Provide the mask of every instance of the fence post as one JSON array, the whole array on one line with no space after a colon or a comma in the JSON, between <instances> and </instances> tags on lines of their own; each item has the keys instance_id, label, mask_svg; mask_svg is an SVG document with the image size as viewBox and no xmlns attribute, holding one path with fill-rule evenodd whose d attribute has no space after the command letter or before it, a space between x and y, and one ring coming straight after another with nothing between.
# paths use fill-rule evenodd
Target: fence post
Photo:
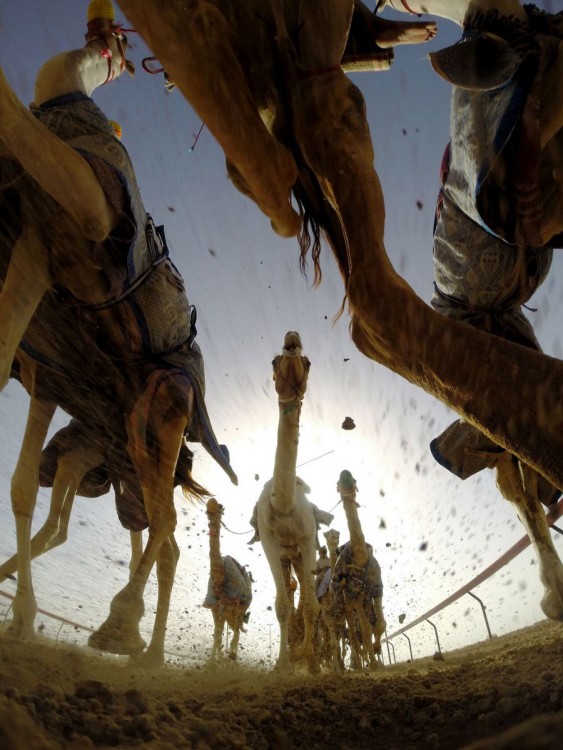
<instances>
[{"instance_id":1,"label":"fence post","mask_svg":"<svg viewBox=\"0 0 563 750\"><path fill-rule=\"evenodd\" d=\"M490 639L493 638L486 613L486 608L484 604L480 598L470 591L466 592L471 596L478 601L481 607L488 633Z\"/></svg>"},{"instance_id":2,"label":"fence post","mask_svg":"<svg viewBox=\"0 0 563 750\"><path fill-rule=\"evenodd\" d=\"M435 632L435 635L438 648L438 653L442 654L441 649L438 635L438 631L435 625L428 619L426 619L426 623L427 621L433 628Z\"/></svg>"},{"instance_id":3,"label":"fence post","mask_svg":"<svg viewBox=\"0 0 563 750\"><path fill-rule=\"evenodd\" d=\"M413 661L413 655L410 638L404 633L401 634L407 639L409 645L409 649L411 661Z\"/></svg>"}]
</instances>

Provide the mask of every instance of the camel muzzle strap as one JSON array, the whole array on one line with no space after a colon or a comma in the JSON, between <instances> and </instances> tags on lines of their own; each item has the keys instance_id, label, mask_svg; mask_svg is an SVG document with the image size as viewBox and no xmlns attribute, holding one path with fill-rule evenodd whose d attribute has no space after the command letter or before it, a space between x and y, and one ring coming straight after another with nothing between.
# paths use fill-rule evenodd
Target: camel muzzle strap
<instances>
[{"instance_id":1,"label":"camel muzzle strap","mask_svg":"<svg viewBox=\"0 0 563 750\"><path fill-rule=\"evenodd\" d=\"M105 43L107 37L112 36L116 39L119 53L121 57L120 68L120 74L125 70L127 63L125 55L124 43L127 39L124 33L125 31L135 33L136 30L131 28L126 29L120 24L113 23L110 19L94 19L87 24L88 31L85 35L86 42L85 46L89 46L94 42L101 40ZM103 85L112 81L115 77L112 62L112 53L109 47L105 47L100 50L100 55L108 60L108 74Z\"/></svg>"}]
</instances>

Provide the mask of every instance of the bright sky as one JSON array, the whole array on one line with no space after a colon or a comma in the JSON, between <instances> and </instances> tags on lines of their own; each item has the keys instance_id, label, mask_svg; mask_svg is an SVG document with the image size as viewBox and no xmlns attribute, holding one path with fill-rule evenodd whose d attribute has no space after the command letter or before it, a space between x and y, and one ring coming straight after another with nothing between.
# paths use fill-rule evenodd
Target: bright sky
<instances>
[{"instance_id":1,"label":"bright sky","mask_svg":"<svg viewBox=\"0 0 563 750\"><path fill-rule=\"evenodd\" d=\"M334 525L344 542L348 537L344 513L337 504L336 482L341 469L350 469L358 481L361 522L383 569L385 611L390 632L399 628L399 614L412 621L468 581L523 535L523 528L495 488L490 472L461 483L434 462L427 445L455 417L433 398L362 356L350 341L347 316L332 324L343 298L343 287L329 252L322 253L323 283L316 291L299 273L296 241L279 239L254 204L236 191L227 179L222 152L205 127L193 151L189 150L202 123L178 91L166 94L161 76L145 75L140 62L149 52L134 35L128 35L137 73L95 91L93 99L123 127L123 141L131 155L147 211L165 227L174 260L184 277L190 300L198 309L198 341L205 357L208 407L218 438L227 445L240 482L236 489L197 445L195 475L226 506L223 551L249 566L256 581L249 631L242 646L268 659L270 639L276 637L273 582L259 544L248 548L250 514L264 483L272 474L278 414L270 360L280 352L286 330L298 330L312 365L300 423L299 473L312 489L310 500L335 514ZM440 160L448 137L449 87L432 72L425 54L454 42L460 34L454 25L444 20L432 45L396 48L396 61L388 73L357 74L354 79L364 94L387 208L386 245L394 265L423 299L429 302L432 288L431 234ZM39 606L95 627L105 618L112 596L126 583L129 536L115 518L112 495L99 500L77 498L68 544L34 565ZM87 0L0 1L0 64L24 104L32 101L35 74L42 61L61 51L83 45ZM208 565L205 509L178 498L178 540L182 553L170 618L168 647L185 652L212 644L212 616L200 607L207 585ZM538 605L541 593L530 551L525 553L475 592L485 600L492 631L497 635L543 618ZM1 396L0 479L4 500L0 514L0 558L13 553L16 544L9 502L9 486L25 421L28 397L17 383L11 383ZM557 256L549 279L531 303L538 311L529 313L546 353L563 356L559 330L562 310L561 261ZM439 627L443 651L487 637L477 603L466 597L433 620ZM422 625L409 633L417 656L436 650L430 626ZM45 516L50 493L41 490L36 523ZM346 415L358 425L352 432L340 429ZM142 628L149 633L153 618L149 604ZM397 658L407 658L407 646L398 640ZM68 417L58 412L55 429L66 423ZM153 580L148 591L149 603L156 587ZM11 591L15 586L8 580L1 587Z\"/></svg>"}]
</instances>

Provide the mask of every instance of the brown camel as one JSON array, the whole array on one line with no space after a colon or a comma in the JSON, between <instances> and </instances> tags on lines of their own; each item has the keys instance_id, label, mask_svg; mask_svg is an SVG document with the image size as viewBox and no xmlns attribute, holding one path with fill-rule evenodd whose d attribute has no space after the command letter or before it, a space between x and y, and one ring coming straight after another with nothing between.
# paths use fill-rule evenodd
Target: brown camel
<instances>
[{"instance_id":1,"label":"brown camel","mask_svg":"<svg viewBox=\"0 0 563 750\"><path fill-rule=\"evenodd\" d=\"M434 70L452 84L450 140L441 167L442 186L437 205L433 249L435 288L432 304L439 313L538 352L541 347L522 308L548 275L554 247L562 247L563 183L559 175L563 160L563 19L514 0L499 2L434 1L408 3L411 9L445 15L459 24L470 42L430 54ZM544 594L541 605L546 617L563 621L563 567L553 543L543 507L556 503L562 484L552 485L527 464L511 456L471 424L459 419L430 444L433 456L462 480L485 468L496 468L498 485L503 496L512 503L535 548ZM523 99L524 104L517 110L514 103Z\"/></svg>"},{"instance_id":2,"label":"brown camel","mask_svg":"<svg viewBox=\"0 0 563 750\"><path fill-rule=\"evenodd\" d=\"M129 157L106 117L89 97L94 89L131 68L125 57L126 40L111 14L111 3L94 1L90 4L86 48L57 55L41 68L37 77L33 113L21 104L0 72L0 168L3 206L2 239L3 286L0 295L0 383L6 383L17 351L21 379L32 398L24 442L12 484L12 504L16 521L18 556L18 584L13 607L12 636L31 636L36 609L29 557L32 515L35 506L41 450L57 403L89 425L89 409L95 409L97 424L105 424L116 413L121 441L141 491L148 522L148 541L129 584L114 597L108 619L90 638L90 646L115 653L137 654L146 646L137 627L144 612L143 594L149 574L157 561L159 595L153 637L158 636L143 655L146 665L160 662L178 551L173 535L177 517L173 500L175 467L183 440L188 436L212 447L216 459L236 482L236 478L218 447L208 421L204 398L203 360L195 339L195 318L187 300L182 279L169 259L164 236L145 212ZM89 353L77 363L74 358L80 342ZM48 378L36 375L41 369L47 360Z\"/></svg>"},{"instance_id":3,"label":"brown camel","mask_svg":"<svg viewBox=\"0 0 563 750\"><path fill-rule=\"evenodd\" d=\"M249 614L248 610L252 600L252 575L231 556L221 556L220 541L221 520L224 509L213 497L207 501L207 513L209 529L210 557L210 575L207 595L203 605L212 611L214 623L214 634L210 662L214 661L223 648L222 637L226 623L231 630L232 636L228 651L228 658L237 661L240 632L245 632L244 624L248 622Z\"/></svg>"},{"instance_id":4,"label":"brown camel","mask_svg":"<svg viewBox=\"0 0 563 750\"><path fill-rule=\"evenodd\" d=\"M349 471L343 470L340 475L337 487L346 515L351 540L340 548L332 579L332 586L336 597L342 597L345 615L347 622L352 654L352 664L359 666L364 663L364 652L369 669L380 665L375 656L380 651L381 637L386 627L382 604L383 587L380 568L373 554L373 547L366 543L358 513L356 500L357 488L355 480ZM361 643L358 638L357 628L361 634Z\"/></svg>"},{"instance_id":5,"label":"brown camel","mask_svg":"<svg viewBox=\"0 0 563 750\"><path fill-rule=\"evenodd\" d=\"M487 437L547 478L556 487L563 487L563 362L440 314L425 304L392 268L384 247L384 201L373 165L373 151L361 93L345 76L342 65L355 2L302 0L292 3L222 0L193 0L188 4L175 0L164 7L155 0L121 0L120 5L222 146L234 184L253 197L281 234L295 234L299 224L289 200L290 191L305 214L299 242L303 253L311 244L307 228L313 227L313 257L318 260L320 232L334 251L342 273L351 315L351 334L360 351L436 396ZM562 230L561 183L552 177L561 171L561 127L563 119L563 50L560 43L551 45L551 58L537 83L539 114L539 154L536 147L535 167L550 184L536 230L542 244L549 245ZM462 24L468 10L497 9L502 14L524 20L524 11L518 0L416 0L387 2L399 11L433 11ZM526 508L537 546L550 550L551 543L536 502ZM554 573L547 597L551 601L543 610L559 619L563 614L561 572ZM502 74L502 66L514 51L510 48L488 60L491 78ZM514 213L514 205L509 203L506 214Z\"/></svg>"},{"instance_id":6,"label":"brown camel","mask_svg":"<svg viewBox=\"0 0 563 750\"><path fill-rule=\"evenodd\" d=\"M287 235L296 231L297 219L289 201L289 192L310 194L310 208L336 254L343 276L352 318L352 337L361 351L441 399L465 419L540 472L556 486L563 486L563 467L559 459L563 449L563 363L446 318L427 307L392 267L384 247L384 206L379 182L373 167L373 151L360 91L346 77L340 68L354 6L353 0L278 2L192 0L188 3L172 0L164 6L156 0L120 0L120 6L221 145L229 162L258 204ZM490 399L483 396L482 373L487 372ZM259 113L267 111L270 133ZM563 98L552 97L557 107Z\"/></svg>"},{"instance_id":7,"label":"brown camel","mask_svg":"<svg viewBox=\"0 0 563 750\"><path fill-rule=\"evenodd\" d=\"M123 526L130 531L132 553L129 568L132 576L142 555L142 533L140 529L148 526L142 498L120 479L116 479L116 467L109 468L107 451L104 447L105 434L101 433L96 434L96 427L88 428L76 420L72 420L69 424L57 432L42 451L39 478L39 486L52 488L51 500L48 515L43 525L31 539L31 560L64 544L68 537L68 529L75 496L94 498L107 494L113 487L118 514ZM175 486L181 486L185 496L203 494L198 486L192 481L191 472L193 454L184 442L181 448L175 473ZM17 555L13 555L0 568L0 582L17 571ZM112 455L115 464L115 450Z\"/></svg>"},{"instance_id":8,"label":"brown camel","mask_svg":"<svg viewBox=\"0 0 563 750\"><path fill-rule=\"evenodd\" d=\"M342 595L331 586L332 579L338 556L340 533L336 530L330 529L324 533L328 555L328 565L317 571L316 584L316 592L320 606L319 629L321 633L321 653L327 655L326 662L329 670L342 672L345 668L344 664L343 641L346 623Z\"/></svg>"}]
</instances>

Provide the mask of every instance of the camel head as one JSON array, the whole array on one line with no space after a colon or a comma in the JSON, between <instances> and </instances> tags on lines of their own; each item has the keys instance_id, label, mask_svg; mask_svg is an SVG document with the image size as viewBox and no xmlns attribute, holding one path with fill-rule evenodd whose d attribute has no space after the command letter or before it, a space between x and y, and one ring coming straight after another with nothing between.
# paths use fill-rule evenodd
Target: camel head
<instances>
[{"instance_id":1,"label":"camel head","mask_svg":"<svg viewBox=\"0 0 563 750\"><path fill-rule=\"evenodd\" d=\"M128 43L127 38L123 32L125 31L120 23L115 23L115 15L112 0L92 0L88 6L87 25L88 30L85 36L87 45L98 40L102 40L112 53L117 52L119 56L119 72L115 71L115 75L120 75L125 69L132 77L135 73L135 66L125 55ZM134 29L127 29L128 32Z\"/></svg>"},{"instance_id":2,"label":"camel head","mask_svg":"<svg viewBox=\"0 0 563 750\"><path fill-rule=\"evenodd\" d=\"M339 531L332 529L327 530L329 531L323 532L329 552L332 553L336 552L339 545L340 533Z\"/></svg>"},{"instance_id":3,"label":"camel head","mask_svg":"<svg viewBox=\"0 0 563 750\"><path fill-rule=\"evenodd\" d=\"M275 357L272 363L273 369L273 377L280 402L301 401L306 390L310 363L309 359L302 355L302 346L300 336L297 332L289 331L285 336L282 354Z\"/></svg>"},{"instance_id":4,"label":"camel head","mask_svg":"<svg viewBox=\"0 0 563 750\"><path fill-rule=\"evenodd\" d=\"M219 504L215 498L210 498L207 502L206 508L207 516L210 521L220 521L224 508L221 504Z\"/></svg>"},{"instance_id":5,"label":"camel head","mask_svg":"<svg viewBox=\"0 0 563 750\"><path fill-rule=\"evenodd\" d=\"M343 501L348 500L354 501L356 496L357 490L356 481L349 470L343 470L340 475L337 485L337 489Z\"/></svg>"}]
</instances>

